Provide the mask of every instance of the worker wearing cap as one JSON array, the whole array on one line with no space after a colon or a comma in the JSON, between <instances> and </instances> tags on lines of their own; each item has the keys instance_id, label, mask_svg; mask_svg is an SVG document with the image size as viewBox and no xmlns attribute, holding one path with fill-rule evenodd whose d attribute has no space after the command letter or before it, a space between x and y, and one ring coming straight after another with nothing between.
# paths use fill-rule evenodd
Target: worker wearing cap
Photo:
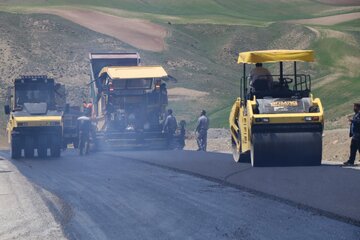
<instances>
[{"instance_id":1,"label":"worker wearing cap","mask_svg":"<svg viewBox=\"0 0 360 240\"><path fill-rule=\"evenodd\" d=\"M174 118L172 109L168 109L167 113L168 113L167 117L166 118L163 126L163 130L162 132L167 134L167 147L169 148L170 146L176 131L177 127L177 121L175 117Z\"/></svg>"},{"instance_id":2,"label":"worker wearing cap","mask_svg":"<svg viewBox=\"0 0 360 240\"><path fill-rule=\"evenodd\" d=\"M360 103L354 103L354 111L355 113L352 119L349 119L350 125L350 135L351 139L350 152L350 156L348 161L344 162L344 165L354 165L356 154L358 151L360 154Z\"/></svg>"},{"instance_id":3,"label":"worker wearing cap","mask_svg":"<svg viewBox=\"0 0 360 240\"><path fill-rule=\"evenodd\" d=\"M197 126L195 132L198 133L197 137L198 151L206 151L207 149L207 130L208 132L210 122L207 116L206 115L206 111L204 110L202 110L199 118L198 119Z\"/></svg>"},{"instance_id":4,"label":"worker wearing cap","mask_svg":"<svg viewBox=\"0 0 360 240\"><path fill-rule=\"evenodd\" d=\"M256 67L252 69L249 75L250 81L250 85L252 86L256 85L254 83L258 81L267 81L268 90L272 88L273 80L273 78L270 72L267 68L263 67L263 64L261 63L256 63L255 66Z\"/></svg>"}]
</instances>

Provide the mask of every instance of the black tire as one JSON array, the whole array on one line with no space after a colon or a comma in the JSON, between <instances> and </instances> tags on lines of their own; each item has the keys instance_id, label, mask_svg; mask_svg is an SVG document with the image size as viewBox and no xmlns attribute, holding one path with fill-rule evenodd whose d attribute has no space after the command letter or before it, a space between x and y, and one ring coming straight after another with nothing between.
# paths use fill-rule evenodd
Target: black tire
<instances>
[{"instance_id":1,"label":"black tire","mask_svg":"<svg viewBox=\"0 0 360 240\"><path fill-rule=\"evenodd\" d=\"M43 158L47 157L47 141L46 137L40 136L39 141L39 145L37 149L38 153L38 157Z\"/></svg>"},{"instance_id":2,"label":"black tire","mask_svg":"<svg viewBox=\"0 0 360 240\"><path fill-rule=\"evenodd\" d=\"M79 140L79 146L78 144L79 155L82 156L84 152L85 144L84 138L83 138L81 134L80 133Z\"/></svg>"},{"instance_id":3,"label":"black tire","mask_svg":"<svg viewBox=\"0 0 360 240\"><path fill-rule=\"evenodd\" d=\"M52 136L51 140L51 144L50 151L51 157L57 158L60 157L61 153L61 137L59 136Z\"/></svg>"},{"instance_id":4,"label":"black tire","mask_svg":"<svg viewBox=\"0 0 360 240\"><path fill-rule=\"evenodd\" d=\"M68 148L68 143L64 141L62 144L62 149L65 150Z\"/></svg>"},{"instance_id":5,"label":"black tire","mask_svg":"<svg viewBox=\"0 0 360 240\"><path fill-rule=\"evenodd\" d=\"M316 166L321 165L322 151L322 132L283 132L281 133L253 133L252 137L251 160L252 166L257 167L280 166Z\"/></svg>"},{"instance_id":6,"label":"black tire","mask_svg":"<svg viewBox=\"0 0 360 240\"><path fill-rule=\"evenodd\" d=\"M76 150L79 146L79 140L80 139L77 138L73 139L73 145Z\"/></svg>"},{"instance_id":7,"label":"black tire","mask_svg":"<svg viewBox=\"0 0 360 240\"><path fill-rule=\"evenodd\" d=\"M51 156L55 158L56 158L60 157L61 153L61 147L59 146L55 147L52 147L51 150Z\"/></svg>"},{"instance_id":8,"label":"black tire","mask_svg":"<svg viewBox=\"0 0 360 240\"><path fill-rule=\"evenodd\" d=\"M27 158L33 158L34 156L34 140L33 138L28 136L29 137L25 137L25 146L24 151L26 159Z\"/></svg>"},{"instance_id":9,"label":"black tire","mask_svg":"<svg viewBox=\"0 0 360 240\"><path fill-rule=\"evenodd\" d=\"M11 158L13 159L17 159L21 158L22 152L22 150L21 146L20 141L15 138L12 138L11 141Z\"/></svg>"}]
</instances>

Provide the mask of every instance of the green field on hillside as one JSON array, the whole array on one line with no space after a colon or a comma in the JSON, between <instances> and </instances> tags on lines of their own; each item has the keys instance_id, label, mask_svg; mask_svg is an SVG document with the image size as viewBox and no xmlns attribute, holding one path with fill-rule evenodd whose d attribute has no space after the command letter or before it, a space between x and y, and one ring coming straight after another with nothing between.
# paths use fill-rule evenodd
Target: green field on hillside
<instances>
[{"instance_id":1,"label":"green field on hillside","mask_svg":"<svg viewBox=\"0 0 360 240\"><path fill-rule=\"evenodd\" d=\"M184 0L180 1L176 0L109 0L105 1L99 0L29 0L16 0L12 1L0 0L0 4L5 6L30 7L63 6L80 6L103 7L111 9L119 9L139 13L144 13L184 18L196 20L202 19L213 18L224 23L226 20L233 22L237 19L251 20L271 22L283 20L309 18L330 15L336 13L354 12L354 9L339 8L338 6L330 5L311 0L291 0L287 1L279 0L274 0L270 1L264 0L242 0L238 1L234 0Z\"/></svg>"},{"instance_id":2,"label":"green field on hillside","mask_svg":"<svg viewBox=\"0 0 360 240\"><path fill-rule=\"evenodd\" d=\"M28 15L0 13L6 23L0 24L0 30L4 33L0 38L0 42L19 52L13 63L15 73L28 72L37 65L37 70L52 73L61 80L71 85L69 93L72 100L86 92L85 84L88 80L88 68L87 51L139 51L145 64L160 64L165 67L174 80L168 82L169 87L183 87L210 94L202 99L188 99L171 101L171 105L174 109L179 119L185 119L192 123L202 108L207 109L210 114L213 127L226 127L230 107L239 94L239 82L242 68L236 64L237 54L242 51L266 49L315 49L317 63L302 65L300 70L312 75L314 82L314 94L322 99L326 110L327 120L335 120L344 114L351 112L351 102L360 100L358 96L359 86L360 38L359 19L331 26L305 26L286 23L282 20L308 18L348 12L359 11L360 5L353 8L323 4L316 1L304 0L292 0L288 1L244 0L240 1L230 0L186 0L182 1L170 0L112 0L108 1L92 0L77 0L73 1L59 0L48 0L8 1L0 0L0 10L20 12L30 7L73 6L84 8L94 8L121 16L130 17L146 18L163 25L171 33L166 40L168 47L164 52L156 53L136 49L115 39L83 28L68 21L55 16L35 14ZM46 33L41 29L34 29L33 22L46 23ZM47 52L48 56L44 58L40 53ZM46 49L39 49L39 46L46 46ZM269 66L274 72L276 67Z\"/></svg>"}]
</instances>

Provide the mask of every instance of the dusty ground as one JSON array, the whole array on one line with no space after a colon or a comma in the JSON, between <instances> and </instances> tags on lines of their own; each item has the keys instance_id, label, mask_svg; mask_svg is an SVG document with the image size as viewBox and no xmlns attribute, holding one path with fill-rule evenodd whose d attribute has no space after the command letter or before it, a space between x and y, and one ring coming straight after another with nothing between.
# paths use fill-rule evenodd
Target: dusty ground
<instances>
[{"instance_id":1,"label":"dusty ground","mask_svg":"<svg viewBox=\"0 0 360 240\"><path fill-rule=\"evenodd\" d=\"M360 18L360 12L353 12L355 13L350 13L337 15L324 17L315 18L307 19L293 20L287 21L290 23L309 24L320 25L324 25L328 26L345 22L358 19Z\"/></svg>"},{"instance_id":2,"label":"dusty ground","mask_svg":"<svg viewBox=\"0 0 360 240\"><path fill-rule=\"evenodd\" d=\"M54 8L50 9L38 9L34 12L52 14L62 17L78 24L94 31L114 37L121 41L140 49L157 52L165 50L165 38L167 35L167 30L163 27L145 20L137 19L124 18L97 11L91 10L67 9L57 9Z\"/></svg>"},{"instance_id":3,"label":"dusty ground","mask_svg":"<svg viewBox=\"0 0 360 240\"><path fill-rule=\"evenodd\" d=\"M323 145L323 160L326 161L336 162L338 163L346 161L348 158L350 142L349 134L348 129L337 129L335 130L328 130L324 132ZM208 133L208 151L214 152L231 153L231 147L230 143L229 130L225 129L210 129ZM195 137L193 133L189 133L189 137L186 142L186 150L197 150L197 145Z\"/></svg>"}]
</instances>

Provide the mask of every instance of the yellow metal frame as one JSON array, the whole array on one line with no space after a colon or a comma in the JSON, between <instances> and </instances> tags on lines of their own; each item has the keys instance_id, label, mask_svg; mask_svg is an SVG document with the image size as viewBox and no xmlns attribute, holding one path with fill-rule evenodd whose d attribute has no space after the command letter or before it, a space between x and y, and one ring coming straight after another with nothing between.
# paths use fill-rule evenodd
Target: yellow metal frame
<instances>
[{"instance_id":1,"label":"yellow metal frame","mask_svg":"<svg viewBox=\"0 0 360 240\"><path fill-rule=\"evenodd\" d=\"M314 57L314 52L311 50L264 50L262 51L257 51L243 52L239 54L238 63L238 64L243 63L253 64L257 63L276 62L296 61L309 62L314 62L315 58Z\"/></svg>"},{"instance_id":2,"label":"yellow metal frame","mask_svg":"<svg viewBox=\"0 0 360 240\"><path fill-rule=\"evenodd\" d=\"M133 79L152 78L163 78L168 76L167 72L165 70L162 66L136 66L124 67L118 66L114 66L112 67L104 67L101 71L100 70L99 77L103 75L103 74L107 74L111 79Z\"/></svg>"},{"instance_id":3,"label":"yellow metal frame","mask_svg":"<svg viewBox=\"0 0 360 240\"><path fill-rule=\"evenodd\" d=\"M54 124L58 126L61 126L62 124L62 117L60 116L28 116L24 117L14 117L15 127L17 127L19 123L27 123L26 127L27 126L54 126L51 124Z\"/></svg>"},{"instance_id":4,"label":"yellow metal frame","mask_svg":"<svg viewBox=\"0 0 360 240\"><path fill-rule=\"evenodd\" d=\"M8 141L9 145L11 142L11 133L15 127L44 127L55 126L59 126L63 127L63 125L62 116L32 116L16 117L12 115L10 115L9 122L8 120L6 131L7 129ZM25 125L19 126L21 125L19 124L27 124Z\"/></svg>"},{"instance_id":5,"label":"yellow metal frame","mask_svg":"<svg viewBox=\"0 0 360 240\"><path fill-rule=\"evenodd\" d=\"M314 122L323 123L324 121L324 116L323 118L324 113L323 108L321 102L319 98L314 99L312 94L311 93L310 98L312 106L316 106L319 108L319 112L313 113L300 113L266 114L256 114L256 116L253 112L253 107L257 106L256 105L256 99L254 96L253 100L248 100L248 114L250 117L250 122L255 125L258 124L264 124L260 122L256 122L256 118L268 118L270 119L269 123L265 123L268 124L291 123L307 123L309 122L305 120L305 117L317 117L320 119L316 121L312 121L314 124Z\"/></svg>"}]
</instances>

